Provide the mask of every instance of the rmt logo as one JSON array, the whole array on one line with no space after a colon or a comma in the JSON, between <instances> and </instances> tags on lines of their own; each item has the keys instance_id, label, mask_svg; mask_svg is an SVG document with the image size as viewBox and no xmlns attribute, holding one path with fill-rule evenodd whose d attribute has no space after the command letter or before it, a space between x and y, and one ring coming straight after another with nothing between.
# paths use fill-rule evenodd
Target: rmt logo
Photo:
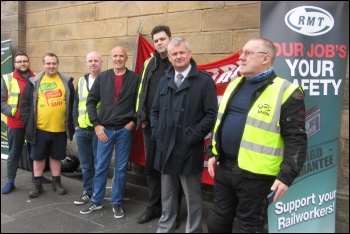
<instances>
[{"instance_id":1,"label":"rmt logo","mask_svg":"<svg viewBox=\"0 0 350 234\"><path fill-rule=\"evenodd\" d=\"M334 24L334 20L331 14L325 10L321 8L312 6L303 6L292 9L288 12L285 17L285 22L288 27L292 30L301 34L309 36L316 36L324 34L328 32L333 28Z\"/></svg>"},{"instance_id":2,"label":"rmt logo","mask_svg":"<svg viewBox=\"0 0 350 234\"><path fill-rule=\"evenodd\" d=\"M259 114L263 114L267 116L269 116L271 111L271 107L267 104L259 104L258 107L259 108L258 112Z\"/></svg>"}]
</instances>

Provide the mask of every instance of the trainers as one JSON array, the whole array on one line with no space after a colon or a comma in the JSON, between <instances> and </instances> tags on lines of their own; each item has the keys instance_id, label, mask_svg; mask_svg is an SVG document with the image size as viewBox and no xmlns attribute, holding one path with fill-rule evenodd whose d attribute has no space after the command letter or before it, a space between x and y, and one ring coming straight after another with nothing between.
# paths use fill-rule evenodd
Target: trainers
<instances>
[{"instance_id":1,"label":"trainers","mask_svg":"<svg viewBox=\"0 0 350 234\"><path fill-rule=\"evenodd\" d=\"M120 205L113 205L113 210L115 219L116 218L122 218L124 217L124 213Z\"/></svg>"},{"instance_id":2,"label":"trainers","mask_svg":"<svg viewBox=\"0 0 350 234\"><path fill-rule=\"evenodd\" d=\"M74 201L74 204L78 205L82 205L90 201L91 196L87 194L84 192L79 198Z\"/></svg>"},{"instance_id":3,"label":"trainers","mask_svg":"<svg viewBox=\"0 0 350 234\"><path fill-rule=\"evenodd\" d=\"M102 203L98 203L91 201L79 212L82 214L88 214L95 210L101 209L102 207Z\"/></svg>"}]
</instances>

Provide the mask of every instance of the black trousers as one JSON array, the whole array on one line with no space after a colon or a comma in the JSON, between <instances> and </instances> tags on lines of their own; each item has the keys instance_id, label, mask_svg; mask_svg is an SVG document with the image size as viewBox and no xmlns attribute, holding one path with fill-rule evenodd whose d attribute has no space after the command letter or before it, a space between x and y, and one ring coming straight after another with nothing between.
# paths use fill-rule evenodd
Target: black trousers
<instances>
[{"instance_id":1,"label":"black trousers","mask_svg":"<svg viewBox=\"0 0 350 234\"><path fill-rule=\"evenodd\" d=\"M143 129L144 144L145 146L146 162L144 170L144 174L146 175L146 179L148 188L149 200L147 205L147 209L157 214L161 214L162 209L161 200L161 172L154 169L154 165L156 149L156 142L151 139L152 130L149 124ZM179 207L181 207L182 198L183 194L183 190L180 185L178 200Z\"/></svg>"},{"instance_id":2,"label":"black trousers","mask_svg":"<svg viewBox=\"0 0 350 234\"><path fill-rule=\"evenodd\" d=\"M9 154L7 160L7 173L8 181L10 181L14 182L15 180L19 162L21 156L24 143L25 129L26 128L8 128L7 131L8 142L9 148Z\"/></svg>"},{"instance_id":3,"label":"black trousers","mask_svg":"<svg viewBox=\"0 0 350 234\"><path fill-rule=\"evenodd\" d=\"M208 226L208 233L232 233L233 223L234 219L236 219L239 232L242 233L259 233L264 232L264 225L266 220L267 206L267 196L271 191L270 189L275 179L269 179L247 178L242 170L235 163L220 163L217 168L214 183L214 192L212 208L209 213L207 226Z\"/></svg>"}]
</instances>

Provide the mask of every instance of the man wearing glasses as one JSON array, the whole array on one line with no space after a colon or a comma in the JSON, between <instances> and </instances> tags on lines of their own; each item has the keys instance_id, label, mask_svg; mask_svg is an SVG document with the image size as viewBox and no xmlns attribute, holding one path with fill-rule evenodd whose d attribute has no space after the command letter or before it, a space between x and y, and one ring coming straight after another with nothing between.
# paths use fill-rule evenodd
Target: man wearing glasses
<instances>
[{"instance_id":1,"label":"man wearing glasses","mask_svg":"<svg viewBox=\"0 0 350 234\"><path fill-rule=\"evenodd\" d=\"M247 42L240 54L241 72L243 76L236 79L228 85L221 101L208 154L208 172L214 179L214 188L213 205L208 217L208 233L225 233L232 232L233 220L237 220L239 233L257 233L264 232L264 227L268 202L267 195L273 191L271 201L276 201L282 197L298 175L303 166L306 157L307 137L305 130L305 116L304 93L302 88L276 75L272 67L276 54L275 47L270 40L263 38L254 38Z\"/></svg>"},{"instance_id":2,"label":"man wearing glasses","mask_svg":"<svg viewBox=\"0 0 350 234\"><path fill-rule=\"evenodd\" d=\"M36 76L30 69L29 59L26 53L17 53L14 57L14 71L8 74L4 74L1 78L1 111L7 118L7 133L9 149L9 154L7 160L7 176L8 180L2 190L2 194L8 194L12 192L15 187L14 183L16 176L19 160L21 156L24 140L25 129L22 120L20 119L19 102L20 98L29 78Z\"/></svg>"}]
</instances>

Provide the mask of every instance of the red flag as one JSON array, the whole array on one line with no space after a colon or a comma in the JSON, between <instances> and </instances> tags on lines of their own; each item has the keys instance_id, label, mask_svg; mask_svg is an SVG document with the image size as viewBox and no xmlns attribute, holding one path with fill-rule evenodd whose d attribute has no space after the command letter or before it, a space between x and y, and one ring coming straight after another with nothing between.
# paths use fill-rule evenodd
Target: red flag
<instances>
[{"instance_id":1,"label":"red flag","mask_svg":"<svg viewBox=\"0 0 350 234\"><path fill-rule=\"evenodd\" d=\"M240 76L239 69L239 63L238 65L239 57L239 52L237 52L223 59L210 63L206 64L198 65L198 69L200 70L204 70L211 74L216 84L217 88L217 92L218 96L219 96L223 95L228 83L232 80Z\"/></svg>"},{"instance_id":2,"label":"red flag","mask_svg":"<svg viewBox=\"0 0 350 234\"><path fill-rule=\"evenodd\" d=\"M239 67L239 52L235 52L235 53L227 57L217 61L211 63L198 65L198 70L203 70L207 72L211 75L215 82L217 89L218 100L220 100L229 82L240 76ZM137 53L134 57L134 71L139 74L142 72L142 68L145 61L151 56L155 49L152 44L147 41L140 33L137 37L136 49ZM144 166L145 164L145 157L143 140L143 136L142 127L134 133L133 145L130 157L130 161L138 164ZM202 183L213 185L214 181L210 176L207 169L205 168L202 173ZM209 138L205 138L206 146L209 142ZM207 155L205 155L205 166L206 168L207 160Z\"/></svg>"},{"instance_id":3,"label":"red flag","mask_svg":"<svg viewBox=\"0 0 350 234\"><path fill-rule=\"evenodd\" d=\"M146 60L153 55L154 50L155 50L154 46L150 43L140 34L138 34L137 39L137 50L136 48L137 53L138 54L134 55L134 64L133 69L137 74L141 74L143 65Z\"/></svg>"},{"instance_id":4,"label":"red flag","mask_svg":"<svg viewBox=\"0 0 350 234\"><path fill-rule=\"evenodd\" d=\"M138 74L141 75L142 70L144 62L150 57L151 57L155 49L154 49L153 45L146 40L140 33L138 33L136 43L136 47L133 62L133 71ZM143 137L143 133L142 128L140 128L134 132L132 147L129 160L134 163L144 166L145 166L145 157Z\"/></svg>"}]
</instances>

